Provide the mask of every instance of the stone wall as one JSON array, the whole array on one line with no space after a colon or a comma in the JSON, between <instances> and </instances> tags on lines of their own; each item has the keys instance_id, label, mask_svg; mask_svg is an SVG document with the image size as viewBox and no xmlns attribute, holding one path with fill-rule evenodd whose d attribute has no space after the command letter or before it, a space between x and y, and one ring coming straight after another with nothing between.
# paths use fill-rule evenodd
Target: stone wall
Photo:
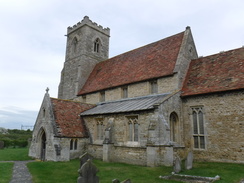
<instances>
[{"instance_id":1,"label":"stone wall","mask_svg":"<svg viewBox=\"0 0 244 183\"><path fill-rule=\"evenodd\" d=\"M234 92L225 92L217 94L197 96L195 97L184 97L183 102L184 122L185 146L189 148L193 147L193 139L192 135L193 131L192 117L191 112L191 107L202 106L204 110L204 124L206 143L206 148L202 150L194 149L194 158L198 160L216 161L225 162L238 162L244 163L244 108L244 98L243 91L236 91Z\"/></svg>"},{"instance_id":2,"label":"stone wall","mask_svg":"<svg viewBox=\"0 0 244 183\"><path fill-rule=\"evenodd\" d=\"M142 165L146 165L146 147L148 135L148 128L149 124L153 111L148 111L146 112L131 113L112 115L107 115L91 117L84 117L86 125L89 130L90 138L91 143L88 146L88 152L96 158L103 159L103 140L98 140L96 134L97 128L97 122L96 118L103 119L104 130L108 124L108 121L112 119L113 123L112 138L112 143L113 145L109 152L108 158L109 156L110 161L117 162L132 163ZM139 142L133 142L128 140L128 125L127 116L138 116L139 128Z\"/></svg>"},{"instance_id":3,"label":"stone wall","mask_svg":"<svg viewBox=\"0 0 244 183\"><path fill-rule=\"evenodd\" d=\"M71 99L75 98L79 91L85 83L90 73L98 62L108 59L109 47L109 42L110 30L107 28L104 29L103 27L98 25L90 20L89 17L85 17L82 21L73 26L68 28L67 33L66 56L64 66L61 74L61 78L59 86L58 98L65 99ZM97 38L100 43L99 47L99 51L94 51L94 44Z\"/></svg>"},{"instance_id":4,"label":"stone wall","mask_svg":"<svg viewBox=\"0 0 244 183\"><path fill-rule=\"evenodd\" d=\"M133 83L133 84L128 85L128 98L138 97L141 96L145 96L150 95L150 84L148 81L144 81L144 82ZM158 86L158 93L169 93L174 91L177 89L177 85L176 83L177 79L177 75L175 74L176 75L160 78L157 80ZM111 101L118 100L122 99L122 87L118 87L114 88L105 90L105 101ZM83 102L94 104L100 102L100 92L94 92L96 93L87 94L86 96L86 100L84 101L81 95L74 100L77 100Z\"/></svg>"}]
</instances>

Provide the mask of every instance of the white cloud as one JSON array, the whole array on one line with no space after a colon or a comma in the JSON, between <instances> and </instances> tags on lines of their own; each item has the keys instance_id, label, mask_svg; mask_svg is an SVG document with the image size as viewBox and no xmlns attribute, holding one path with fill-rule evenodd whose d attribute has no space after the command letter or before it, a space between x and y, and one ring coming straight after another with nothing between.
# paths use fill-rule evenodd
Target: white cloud
<instances>
[{"instance_id":1,"label":"white cloud","mask_svg":"<svg viewBox=\"0 0 244 183\"><path fill-rule=\"evenodd\" d=\"M0 16L5 18L0 18L0 23L1 27L0 31L1 37L0 46L1 50L0 69L0 110L7 106L12 106L20 108L23 110L33 110L38 111L44 95L46 87L50 88L49 94L53 97L57 97L58 86L62 67L65 57L66 32L68 26L71 26L82 20L85 15L89 16L91 20L96 22L104 27L109 27L111 30L110 47L110 56L114 56L130 50L172 35L185 30L185 26L191 26L192 31L199 55L207 55L216 53L222 50L227 50L240 47L244 44L244 34L243 36L244 23L241 18L244 17L244 1L240 0L233 1L231 0L173 0L169 1L153 0L132 0L117 1L111 0L97 1L93 0L89 1L83 0L20 0L0 0ZM16 124L13 118L8 118L14 121L7 121L13 125Z\"/></svg>"}]
</instances>

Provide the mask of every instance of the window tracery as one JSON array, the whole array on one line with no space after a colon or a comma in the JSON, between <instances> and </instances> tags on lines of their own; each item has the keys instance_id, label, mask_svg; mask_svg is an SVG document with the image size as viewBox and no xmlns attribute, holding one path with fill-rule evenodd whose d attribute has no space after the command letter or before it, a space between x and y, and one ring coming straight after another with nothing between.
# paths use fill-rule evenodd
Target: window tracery
<instances>
[{"instance_id":1,"label":"window tracery","mask_svg":"<svg viewBox=\"0 0 244 183\"><path fill-rule=\"evenodd\" d=\"M94 52L95 52L99 53L100 49L100 42L99 38L97 38L94 43Z\"/></svg>"},{"instance_id":2,"label":"window tracery","mask_svg":"<svg viewBox=\"0 0 244 183\"><path fill-rule=\"evenodd\" d=\"M204 121L203 108L201 107L194 107L193 109L192 107L192 111L193 129L193 134L194 144L194 148L201 149L205 149L205 138Z\"/></svg>"}]
</instances>

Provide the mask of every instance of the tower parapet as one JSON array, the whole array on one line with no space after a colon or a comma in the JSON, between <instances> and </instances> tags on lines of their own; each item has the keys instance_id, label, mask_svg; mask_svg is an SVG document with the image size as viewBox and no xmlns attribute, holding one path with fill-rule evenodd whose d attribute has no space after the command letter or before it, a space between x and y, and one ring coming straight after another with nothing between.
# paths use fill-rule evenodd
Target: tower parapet
<instances>
[{"instance_id":1,"label":"tower parapet","mask_svg":"<svg viewBox=\"0 0 244 183\"><path fill-rule=\"evenodd\" d=\"M103 26L99 25L96 23L91 21L88 16L85 16L82 21L79 22L71 27L70 25L67 29L67 34L69 34L75 31L85 25L90 26L90 27L100 31L101 32L107 35L110 35L110 30L107 26L107 28L103 28Z\"/></svg>"},{"instance_id":2,"label":"tower parapet","mask_svg":"<svg viewBox=\"0 0 244 183\"><path fill-rule=\"evenodd\" d=\"M85 83L91 72L96 64L104 60L108 59L109 51L109 46L110 28L104 28L96 23L91 21L88 16L85 16L82 21L79 22L73 26L67 28L67 36L66 53L64 65L63 69L61 73L61 78L59 86L58 98L63 99L75 99L78 93Z\"/></svg>"}]
</instances>

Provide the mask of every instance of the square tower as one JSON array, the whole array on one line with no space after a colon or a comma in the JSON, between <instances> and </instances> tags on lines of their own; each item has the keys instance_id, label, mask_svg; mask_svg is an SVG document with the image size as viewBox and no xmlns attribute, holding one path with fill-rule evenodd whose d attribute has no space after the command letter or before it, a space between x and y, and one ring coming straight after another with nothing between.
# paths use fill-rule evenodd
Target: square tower
<instances>
[{"instance_id":1,"label":"square tower","mask_svg":"<svg viewBox=\"0 0 244 183\"><path fill-rule=\"evenodd\" d=\"M109 50L109 46L110 28L104 28L96 23L91 21L88 16L85 16L83 20L72 27L68 27L67 33L66 55L63 69L61 73L61 77L58 94L58 98L63 99L71 99L75 98L79 91L85 83L91 72L96 64L104 60L108 59Z\"/></svg>"}]
</instances>

